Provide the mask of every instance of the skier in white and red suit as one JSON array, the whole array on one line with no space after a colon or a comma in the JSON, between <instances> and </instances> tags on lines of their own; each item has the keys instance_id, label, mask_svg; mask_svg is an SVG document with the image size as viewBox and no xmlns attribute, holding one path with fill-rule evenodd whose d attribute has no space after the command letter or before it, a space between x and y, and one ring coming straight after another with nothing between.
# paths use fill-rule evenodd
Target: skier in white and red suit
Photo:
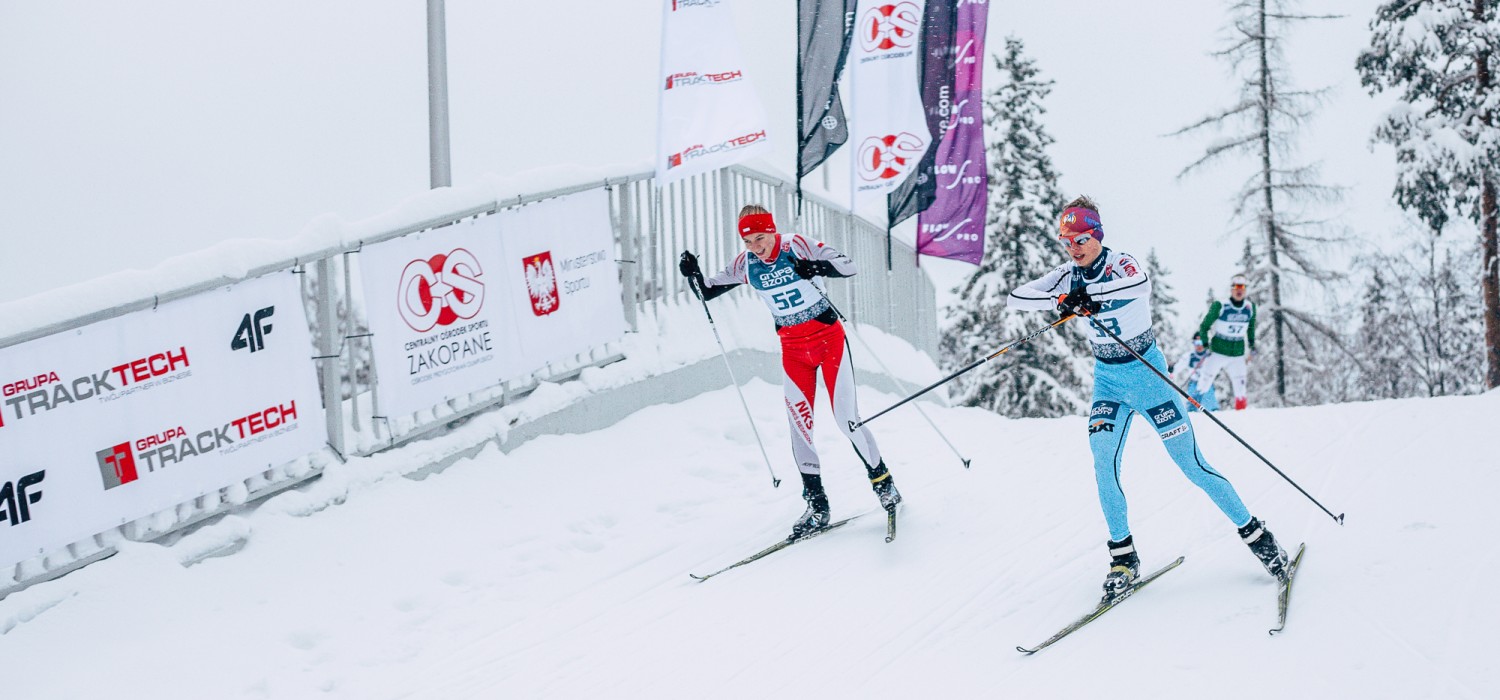
<instances>
[{"instance_id":1,"label":"skier in white and red suit","mask_svg":"<svg viewBox=\"0 0 1500 700\"><path fill-rule=\"evenodd\" d=\"M848 277L856 274L855 262L826 244L799 234L778 234L772 214L759 204L745 206L738 217L738 231L747 250L738 254L726 268L705 279L694 254L684 250L679 267L682 274L695 282L705 300L711 300L742 284L750 284L772 313L781 340L786 410L791 428L792 451L803 482L807 510L792 527L796 538L829 525L829 506L820 476L820 461L813 444L813 408L816 392L816 370L821 367L837 424L848 437L864 465L883 508L894 509L901 499L870 431L862 426L851 431L847 427L859 423L854 380L846 351L845 330L823 292L819 277Z\"/></svg>"}]
</instances>

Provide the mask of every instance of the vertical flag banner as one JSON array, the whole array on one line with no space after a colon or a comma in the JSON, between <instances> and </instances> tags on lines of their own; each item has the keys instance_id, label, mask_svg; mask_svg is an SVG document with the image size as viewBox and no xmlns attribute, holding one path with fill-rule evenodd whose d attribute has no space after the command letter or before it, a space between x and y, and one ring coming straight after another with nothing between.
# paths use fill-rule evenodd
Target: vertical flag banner
<instances>
[{"instance_id":1,"label":"vertical flag banner","mask_svg":"<svg viewBox=\"0 0 1500 700\"><path fill-rule=\"evenodd\" d=\"M958 8L955 47L954 102L949 126L936 151L934 203L919 214L917 249L919 254L959 260L979 265L983 254L988 177L983 118L983 61L987 22L987 0L967 0Z\"/></svg>"},{"instance_id":2,"label":"vertical flag banner","mask_svg":"<svg viewBox=\"0 0 1500 700\"><path fill-rule=\"evenodd\" d=\"M122 524L183 503L323 448L327 437L308 324L296 274L276 273L0 350L0 518L0 569Z\"/></svg>"},{"instance_id":3,"label":"vertical flag banner","mask_svg":"<svg viewBox=\"0 0 1500 700\"><path fill-rule=\"evenodd\" d=\"M800 185L801 178L810 173L849 139L849 133L841 98L838 91L838 81L849 51L849 25L856 0L799 0L799 90L800 127L797 177Z\"/></svg>"},{"instance_id":4,"label":"vertical flag banner","mask_svg":"<svg viewBox=\"0 0 1500 700\"><path fill-rule=\"evenodd\" d=\"M367 246L360 253L361 272L380 388L378 410L381 415L397 415L414 412L527 373L515 335L513 311L507 299L510 278L521 273L512 269L502 250L497 216L491 215Z\"/></svg>"},{"instance_id":5,"label":"vertical flag banner","mask_svg":"<svg viewBox=\"0 0 1500 700\"><path fill-rule=\"evenodd\" d=\"M851 70L853 113L851 128L851 141L854 147L851 190L855 211L864 202L883 196L896 187L917 165L930 144L919 89L920 62L919 47L925 0L859 0L855 15L851 48L852 64Z\"/></svg>"},{"instance_id":6,"label":"vertical flag banner","mask_svg":"<svg viewBox=\"0 0 1500 700\"><path fill-rule=\"evenodd\" d=\"M505 288L495 287L515 320L514 333L526 368L536 370L623 337L626 327L607 190L600 188L498 212L504 262L513 272Z\"/></svg>"},{"instance_id":7,"label":"vertical flag banner","mask_svg":"<svg viewBox=\"0 0 1500 700\"><path fill-rule=\"evenodd\" d=\"M920 92L929 147L925 150L917 165L905 178L898 188L888 196L888 222L893 226L924 210L932 204L936 195L934 168L937 156L936 146L953 123L954 94L953 90L957 5L961 0L929 0L926 4L923 28Z\"/></svg>"},{"instance_id":8,"label":"vertical flag banner","mask_svg":"<svg viewBox=\"0 0 1500 700\"><path fill-rule=\"evenodd\" d=\"M734 29L731 0L664 0L661 72L659 79L659 127L656 171L659 185L740 162L768 151L768 121L765 110L747 75Z\"/></svg>"}]
</instances>

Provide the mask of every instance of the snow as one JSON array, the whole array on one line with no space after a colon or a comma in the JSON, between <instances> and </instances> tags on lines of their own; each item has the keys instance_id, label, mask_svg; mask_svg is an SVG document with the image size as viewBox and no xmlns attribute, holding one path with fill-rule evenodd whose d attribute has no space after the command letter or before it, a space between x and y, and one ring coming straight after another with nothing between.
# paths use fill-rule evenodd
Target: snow
<instances>
[{"instance_id":1,"label":"snow","mask_svg":"<svg viewBox=\"0 0 1500 700\"><path fill-rule=\"evenodd\" d=\"M1150 431L1135 430L1123 464L1136 539L1148 569L1185 554L1187 563L1092 625L1032 658L1013 651L1043 639L1093 604L1107 562L1082 419L1008 420L977 409L925 407L975 465L966 472L907 407L871 424L907 500L898 541L885 545L881 518L873 516L702 584L687 578L731 563L779 538L802 508L795 479L783 457L788 437L778 388L756 380L743 389L785 482L772 490L739 404L729 388L646 409L596 433L540 437L505 455L493 447L422 480L341 476L414 473L437 453L473 440L461 432L332 469L325 479L197 531L170 547L126 542L114 558L0 600L0 659L5 659L8 697L345 697L350 698L908 696L1096 697L1125 696L1262 698L1272 683L1293 683L1292 697L1481 698L1500 667L1487 640L1500 606L1484 587L1500 575L1500 560L1488 555L1489 495L1500 487L1487 437L1471 428L1500 416L1500 394L1233 413L1222 418L1328 506L1349 516L1341 528L1201 416L1195 421L1206 454L1285 544L1310 543L1285 634L1269 638L1276 589L1215 507L1178 473ZM875 508L863 472L820 401L818 444L836 517ZM860 402L869 414L897 398L865 387ZM341 497L303 507L337 482ZM90 673L65 673L65 664L86 660Z\"/></svg>"}]
</instances>

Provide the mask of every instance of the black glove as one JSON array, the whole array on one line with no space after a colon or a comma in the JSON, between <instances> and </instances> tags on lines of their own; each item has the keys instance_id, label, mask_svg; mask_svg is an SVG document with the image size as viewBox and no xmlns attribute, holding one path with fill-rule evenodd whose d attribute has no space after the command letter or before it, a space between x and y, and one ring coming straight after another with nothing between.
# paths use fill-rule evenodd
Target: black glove
<instances>
[{"instance_id":1,"label":"black glove","mask_svg":"<svg viewBox=\"0 0 1500 700\"><path fill-rule=\"evenodd\" d=\"M681 255L679 263L679 271L684 277L693 278L702 278L702 273L698 261L695 255L688 251L684 251Z\"/></svg>"},{"instance_id":2,"label":"black glove","mask_svg":"<svg viewBox=\"0 0 1500 700\"><path fill-rule=\"evenodd\" d=\"M1098 313L1101 309L1101 304L1092 298L1085 287L1080 286L1075 288L1068 293L1059 297L1057 311L1061 314L1070 313L1081 316L1086 316Z\"/></svg>"},{"instance_id":3,"label":"black glove","mask_svg":"<svg viewBox=\"0 0 1500 700\"><path fill-rule=\"evenodd\" d=\"M799 258L794 261L793 266L796 273L803 279L810 279L816 276L823 276L828 277L837 276L836 268L828 261L818 261Z\"/></svg>"}]
</instances>

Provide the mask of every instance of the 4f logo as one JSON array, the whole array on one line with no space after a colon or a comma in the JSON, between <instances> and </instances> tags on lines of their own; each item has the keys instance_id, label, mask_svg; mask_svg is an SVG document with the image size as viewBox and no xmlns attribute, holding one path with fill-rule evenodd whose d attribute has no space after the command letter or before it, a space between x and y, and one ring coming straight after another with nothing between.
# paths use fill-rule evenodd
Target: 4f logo
<instances>
[{"instance_id":1,"label":"4f logo","mask_svg":"<svg viewBox=\"0 0 1500 700\"><path fill-rule=\"evenodd\" d=\"M129 442L124 442L96 453L105 491L136 480L138 476L134 455Z\"/></svg>"},{"instance_id":2,"label":"4f logo","mask_svg":"<svg viewBox=\"0 0 1500 700\"><path fill-rule=\"evenodd\" d=\"M231 342L231 350L237 350L247 349L252 353L265 349L265 336L271 333L273 326L267 321L274 313L274 306L270 306L254 312L245 314Z\"/></svg>"},{"instance_id":3,"label":"4f logo","mask_svg":"<svg viewBox=\"0 0 1500 700\"><path fill-rule=\"evenodd\" d=\"M22 477L17 482L6 482L0 489L0 520L7 520L12 527L28 521L32 518L31 507L42 499L42 489L36 488L45 478L45 470L40 470Z\"/></svg>"}]
</instances>

